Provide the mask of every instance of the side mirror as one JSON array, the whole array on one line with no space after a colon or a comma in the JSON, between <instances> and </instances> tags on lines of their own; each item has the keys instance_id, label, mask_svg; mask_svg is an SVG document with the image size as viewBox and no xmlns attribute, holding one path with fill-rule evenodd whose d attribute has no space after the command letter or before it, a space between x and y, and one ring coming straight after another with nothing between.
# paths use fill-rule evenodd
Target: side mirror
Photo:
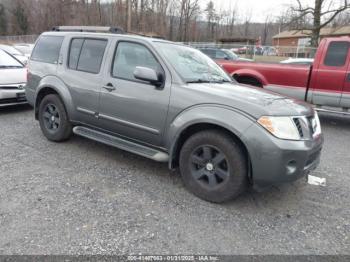
<instances>
[{"instance_id":1,"label":"side mirror","mask_svg":"<svg viewBox=\"0 0 350 262\"><path fill-rule=\"evenodd\" d=\"M158 87L161 87L163 83L163 76L159 74L153 69L145 67L136 67L133 74L136 79L148 82Z\"/></svg>"}]
</instances>

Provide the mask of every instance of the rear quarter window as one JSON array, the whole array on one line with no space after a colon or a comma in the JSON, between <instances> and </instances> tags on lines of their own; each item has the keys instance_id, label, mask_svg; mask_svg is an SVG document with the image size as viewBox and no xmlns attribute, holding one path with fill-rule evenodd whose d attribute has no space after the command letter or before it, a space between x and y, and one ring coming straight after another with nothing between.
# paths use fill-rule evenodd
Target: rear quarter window
<instances>
[{"instance_id":1,"label":"rear quarter window","mask_svg":"<svg viewBox=\"0 0 350 262\"><path fill-rule=\"evenodd\" d=\"M78 62L81 51L82 46L84 42L84 39L73 39L71 43L69 54L69 58L68 67L71 69L77 70L76 69L78 65Z\"/></svg>"},{"instance_id":2,"label":"rear quarter window","mask_svg":"<svg viewBox=\"0 0 350 262\"><path fill-rule=\"evenodd\" d=\"M62 36L41 36L36 45L31 56L31 60L36 61L53 64L57 64L58 63L59 55L61 47L64 37Z\"/></svg>"}]
</instances>

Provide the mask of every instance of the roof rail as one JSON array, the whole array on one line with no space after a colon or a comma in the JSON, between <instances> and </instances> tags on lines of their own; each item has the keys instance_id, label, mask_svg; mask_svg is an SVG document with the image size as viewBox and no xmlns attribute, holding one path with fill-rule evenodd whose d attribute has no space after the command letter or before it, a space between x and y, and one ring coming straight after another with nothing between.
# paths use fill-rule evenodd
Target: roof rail
<instances>
[{"instance_id":1,"label":"roof rail","mask_svg":"<svg viewBox=\"0 0 350 262\"><path fill-rule=\"evenodd\" d=\"M117 27L113 27L93 26L55 26L57 27L53 27L52 31L61 32L101 32L108 33L121 34L125 34L125 31L122 29Z\"/></svg>"},{"instance_id":2,"label":"roof rail","mask_svg":"<svg viewBox=\"0 0 350 262\"><path fill-rule=\"evenodd\" d=\"M155 35L148 34L131 31L129 31L125 33L128 33L126 34L141 36L151 38L161 39L165 39L164 37Z\"/></svg>"}]
</instances>

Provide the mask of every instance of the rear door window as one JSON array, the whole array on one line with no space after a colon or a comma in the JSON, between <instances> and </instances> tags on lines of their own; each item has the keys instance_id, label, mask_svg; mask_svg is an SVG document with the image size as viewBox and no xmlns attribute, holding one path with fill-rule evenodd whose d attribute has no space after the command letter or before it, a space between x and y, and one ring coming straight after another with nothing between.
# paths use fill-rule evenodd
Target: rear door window
<instances>
[{"instance_id":1,"label":"rear door window","mask_svg":"<svg viewBox=\"0 0 350 262\"><path fill-rule=\"evenodd\" d=\"M324 63L324 65L328 66L341 67L345 65L348 54L350 43L345 41L335 41L330 43L327 52Z\"/></svg>"},{"instance_id":2,"label":"rear door window","mask_svg":"<svg viewBox=\"0 0 350 262\"><path fill-rule=\"evenodd\" d=\"M69 58L68 67L72 69L77 69L78 62L82 46L84 42L84 39L73 39L71 43L69 55Z\"/></svg>"},{"instance_id":3,"label":"rear door window","mask_svg":"<svg viewBox=\"0 0 350 262\"><path fill-rule=\"evenodd\" d=\"M71 42L70 46L68 63L68 67L74 70L97 74L99 74L107 43L107 40L103 39L96 39L74 38Z\"/></svg>"},{"instance_id":4,"label":"rear door window","mask_svg":"<svg viewBox=\"0 0 350 262\"><path fill-rule=\"evenodd\" d=\"M96 74L99 73L104 54L107 43L107 40L85 39L81 49L80 55L78 61L77 70Z\"/></svg>"},{"instance_id":5,"label":"rear door window","mask_svg":"<svg viewBox=\"0 0 350 262\"><path fill-rule=\"evenodd\" d=\"M53 64L57 64L61 47L64 37L62 36L41 36L36 45L31 56L31 60L36 61Z\"/></svg>"}]
</instances>

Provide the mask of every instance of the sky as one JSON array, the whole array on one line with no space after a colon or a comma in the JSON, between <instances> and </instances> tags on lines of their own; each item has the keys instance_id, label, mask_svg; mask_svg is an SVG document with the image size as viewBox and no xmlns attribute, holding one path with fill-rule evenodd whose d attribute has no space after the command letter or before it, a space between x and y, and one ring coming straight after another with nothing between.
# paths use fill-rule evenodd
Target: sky
<instances>
[{"instance_id":1,"label":"sky","mask_svg":"<svg viewBox=\"0 0 350 262\"><path fill-rule=\"evenodd\" d=\"M280 15L282 11L292 4L294 5L298 1L294 0L213 0L215 7L215 9L219 11L221 7L223 9L221 10L230 9L230 5L232 8L236 5L238 9L238 15L243 18L247 13L251 12L251 22L264 22L267 15L272 16L270 17L275 17ZM202 8L205 8L209 0L201 0ZM306 4L312 2L311 0L302 0L301 2Z\"/></svg>"}]
</instances>

